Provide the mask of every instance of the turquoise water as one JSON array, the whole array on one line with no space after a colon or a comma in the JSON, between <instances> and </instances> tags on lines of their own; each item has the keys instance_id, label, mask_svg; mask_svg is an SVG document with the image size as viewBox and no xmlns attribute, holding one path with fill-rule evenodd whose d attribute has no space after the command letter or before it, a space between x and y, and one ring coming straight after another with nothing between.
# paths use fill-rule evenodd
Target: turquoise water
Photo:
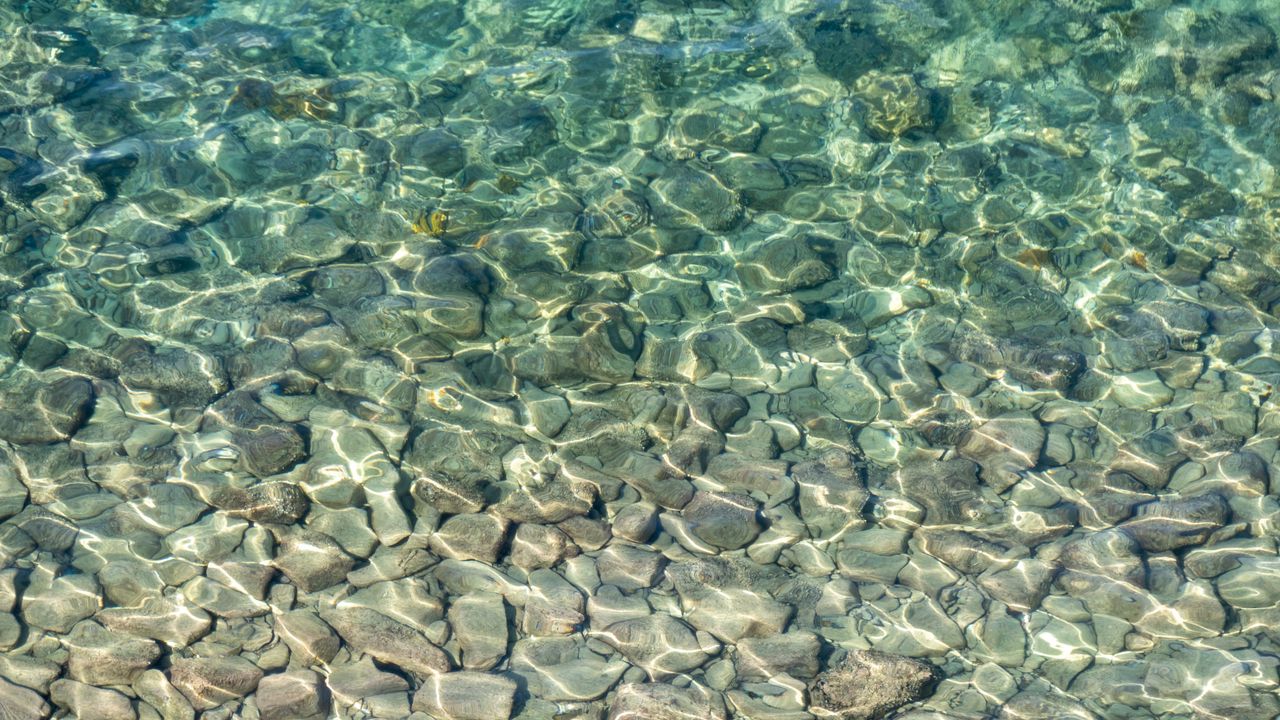
<instances>
[{"instance_id":1,"label":"turquoise water","mask_svg":"<svg viewBox=\"0 0 1280 720\"><path fill-rule=\"evenodd\" d=\"M1132 718L1259 720L1280 716L1280 473L1278 176L1280 6L1267 2L1132 0L841 0L397 1L7 0L0 4L0 613L0 717L525 720Z\"/></svg>"}]
</instances>

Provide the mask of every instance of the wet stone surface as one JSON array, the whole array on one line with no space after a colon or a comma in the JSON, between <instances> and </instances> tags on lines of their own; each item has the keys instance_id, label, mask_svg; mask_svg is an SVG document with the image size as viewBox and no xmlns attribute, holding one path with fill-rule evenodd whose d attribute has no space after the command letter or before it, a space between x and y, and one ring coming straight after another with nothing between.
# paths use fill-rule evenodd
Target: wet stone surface
<instances>
[{"instance_id":1,"label":"wet stone surface","mask_svg":"<svg viewBox=\"0 0 1280 720\"><path fill-rule=\"evenodd\" d=\"M774 0L750 2L455 0L115 0L99 3L0 3L0 590L0 716L8 718L464 720L1274 719L1280 712L1280 395L1280 252L1276 247L1280 12L1269 2Z\"/></svg>"}]
</instances>

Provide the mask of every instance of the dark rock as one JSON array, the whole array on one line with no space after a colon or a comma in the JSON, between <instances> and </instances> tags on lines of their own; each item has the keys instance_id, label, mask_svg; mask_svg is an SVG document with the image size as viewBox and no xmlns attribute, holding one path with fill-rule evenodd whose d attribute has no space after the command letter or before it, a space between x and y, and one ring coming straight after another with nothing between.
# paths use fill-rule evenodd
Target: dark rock
<instances>
[{"instance_id":1,"label":"dark rock","mask_svg":"<svg viewBox=\"0 0 1280 720\"><path fill-rule=\"evenodd\" d=\"M397 158L402 164L421 166L436 176L445 177L454 175L464 167L466 162L466 151L461 142L452 134L441 128L424 129L396 141L397 151Z\"/></svg>"},{"instance_id":2,"label":"dark rock","mask_svg":"<svg viewBox=\"0 0 1280 720\"><path fill-rule=\"evenodd\" d=\"M1081 353L1069 350L1048 348L1041 344L1023 340L998 338L974 332L958 332L950 343L950 352L958 359L978 365L992 374L1006 373L1015 379L1031 387L1064 391L1071 388L1087 367L1087 362Z\"/></svg>"},{"instance_id":3,"label":"dark rock","mask_svg":"<svg viewBox=\"0 0 1280 720\"><path fill-rule=\"evenodd\" d=\"M721 183L715 176L687 165L676 164L671 166L651 184L650 189L660 201L654 204L656 218L664 225L672 227L699 227L712 232L729 230L739 223L743 213L738 194Z\"/></svg>"},{"instance_id":4,"label":"dark rock","mask_svg":"<svg viewBox=\"0 0 1280 720\"><path fill-rule=\"evenodd\" d=\"M204 407L229 388L221 361L214 357L176 348L154 349L139 341L127 341L113 353L120 364L119 381L131 390L145 390L153 392L167 405L182 407Z\"/></svg>"},{"instance_id":5,"label":"dark rock","mask_svg":"<svg viewBox=\"0 0 1280 720\"><path fill-rule=\"evenodd\" d=\"M819 285L835 277L835 270L832 265L833 248L831 243L815 237L774 237L754 245L740 257L736 270L744 285L755 292L766 294L784 293Z\"/></svg>"}]
</instances>

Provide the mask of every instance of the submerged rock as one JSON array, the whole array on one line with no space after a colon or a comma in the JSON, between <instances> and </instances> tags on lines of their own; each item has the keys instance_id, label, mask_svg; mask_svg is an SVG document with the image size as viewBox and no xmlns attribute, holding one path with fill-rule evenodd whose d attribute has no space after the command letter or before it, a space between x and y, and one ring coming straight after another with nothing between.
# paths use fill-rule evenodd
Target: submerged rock
<instances>
[{"instance_id":1,"label":"submerged rock","mask_svg":"<svg viewBox=\"0 0 1280 720\"><path fill-rule=\"evenodd\" d=\"M263 671L248 661L239 657L229 657L221 658L212 657L208 658L189 658L175 660L168 671L170 681L190 701L192 706L199 710L209 710L231 700L246 696L255 690L263 676Z\"/></svg>"},{"instance_id":2,"label":"submerged rock","mask_svg":"<svg viewBox=\"0 0 1280 720\"><path fill-rule=\"evenodd\" d=\"M900 656L890 655L876 651L855 649L848 652L841 664L820 674L810 686L812 709L828 716L849 720L873 720L925 696L939 677L936 667L927 663Z\"/></svg>"},{"instance_id":3,"label":"submerged rock","mask_svg":"<svg viewBox=\"0 0 1280 720\"><path fill-rule=\"evenodd\" d=\"M499 675L464 671L431 675L413 697L413 709L439 717L443 720L505 720L511 716L516 690L516 683L510 679Z\"/></svg>"},{"instance_id":4,"label":"submerged rock","mask_svg":"<svg viewBox=\"0 0 1280 720\"><path fill-rule=\"evenodd\" d=\"M725 720L726 716L723 700L719 694L705 687L697 685L684 689L670 684L644 683L628 683L619 687L609 710L608 720L684 720L689 717L710 720Z\"/></svg>"}]
</instances>

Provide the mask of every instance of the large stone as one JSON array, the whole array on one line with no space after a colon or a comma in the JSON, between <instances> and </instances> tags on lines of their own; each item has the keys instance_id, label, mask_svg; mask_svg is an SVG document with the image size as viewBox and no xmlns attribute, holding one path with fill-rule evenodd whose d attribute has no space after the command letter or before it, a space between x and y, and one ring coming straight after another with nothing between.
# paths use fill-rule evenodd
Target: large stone
<instances>
[{"instance_id":1,"label":"large stone","mask_svg":"<svg viewBox=\"0 0 1280 720\"><path fill-rule=\"evenodd\" d=\"M486 513L473 513L452 516L431 536L430 546L433 551L442 556L458 560L479 560L490 564L495 563L505 544L507 531L509 524L505 518Z\"/></svg>"},{"instance_id":2,"label":"large stone","mask_svg":"<svg viewBox=\"0 0 1280 720\"><path fill-rule=\"evenodd\" d=\"M160 656L160 648L154 641L123 636L108 631L96 623L86 622L77 625L63 641L68 650L68 672L72 679L91 685L129 685Z\"/></svg>"},{"instance_id":3,"label":"large stone","mask_svg":"<svg viewBox=\"0 0 1280 720\"><path fill-rule=\"evenodd\" d=\"M703 644L686 624L666 614L657 614L641 618L621 621L595 633L600 639L617 649L628 660L646 671L652 679L659 680L700 667L718 650L715 643Z\"/></svg>"},{"instance_id":4,"label":"large stone","mask_svg":"<svg viewBox=\"0 0 1280 720\"><path fill-rule=\"evenodd\" d=\"M298 664L305 666L328 663L334 659L341 645L340 640L331 627L310 610L296 610L290 612L282 613L275 616L275 625L276 633L290 649L293 660Z\"/></svg>"},{"instance_id":5,"label":"large stone","mask_svg":"<svg viewBox=\"0 0 1280 720\"><path fill-rule=\"evenodd\" d=\"M682 514L691 532L703 541L722 549L731 550L742 548L749 544L759 535L761 527L757 518L758 508L754 500L745 494L699 491L683 509Z\"/></svg>"},{"instance_id":6,"label":"large stone","mask_svg":"<svg viewBox=\"0 0 1280 720\"><path fill-rule=\"evenodd\" d=\"M701 685L682 688L669 684L649 683L628 683L619 687L609 710L608 720L725 720L726 714L722 697L717 693Z\"/></svg>"},{"instance_id":7,"label":"large stone","mask_svg":"<svg viewBox=\"0 0 1280 720\"><path fill-rule=\"evenodd\" d=\"M354 650L368 654L380 661L394 665L419 676L426 676L447 671L451 668L448 656L417 630L394 620L378 612L362 607L340 607L322 611L322 617Z\"/></svg>"},{"instance_id":8,"label":"large stone","mask_svg":"<svg viewBox=\"0 0 1280 720\"><path fill-rule=\"evenodd\" d=\"M110 630L156 640L177 647L185 647L209 632L213 622L208 613L198 607L181 602L183 598L148 597L137 608L112 607L99 611L95 618Z\"/></svg>"},{"instance_id":9,"label":"large stone","mask_svg":"<svg viewBox=\"0 0 1280 720\"><path fill-rule=\"evenodd\" d=\"M517 685L510 679L499 675L466 671L431 675L413 697L413 710L425 712L444 720L506 720L511 716Z\"/></svg>"},{"instance_id":10,"label":"large stone","mask_svg":"<svg viewBox=\"0 0 1280 720\"><path fill-rule=\"evenodd\" d=\"M800 516L815 538L825 538L857 531L866 525L862 510L869 497L859 470L853 463L849 453L839 449L831 449L815 459L796 464L791 472L797 487Z\"/></svg>"},{"instance_id":11,"label":"large stone","mask_svg":"<svg viewBox=\"0 0 1280 720\"><path fill-rule=\"evenodd\" d=\"M304 592L308 593L326 589L344 580L354 565L354 560L328 535L308 530L291 529L282 533L274 563L279 570Z\"/></svg>"},{"instance_id":12,"label":"large stone","mask_svg":"<svg viewBox=\"0 0 1280 720\"><path fill-rule=\"evenodd\" d=\"M227 702L246 696L255 690L263 676L263 671L246 659L236 656L224 657L206 657L175 659L169 669L169 680L190 702L196 710L208 710Z\"/></svg>"},{"instance_id":13,"label":"large stone","mask_svg":"<svg viewBox=\"0 0 1280 720\"><path fill-rule=\"evenodd\" d=\"M936 667L921 661L874 651L853 649L849 651L840 665L821 673L810 687L811 710L843 720L875 720L898 708L924 698L939 676Z\"/></svg>"},{"instance_id":14,"label":"large stone","mask_svg":"<svg viewBox=\"0 0 1280 720\"><path fill-rule=\"evenodd\" d=\"M1041 450L1044 444L1046 433L1039 421L1029 413L1013 412L992 419L982 425L967 432L961 439L958 449L961 455L981 465L983 480L998 491L1003 491L1017 482L1019 472L1035 467L1039 463Z\"/></svg>"},{"instance_id":15,"label":"large stone","mask_svg":"<svg viewBox=\"0 0 1280 720\"><path fill-rule=\"evenodd\" d=\"M96 687L73 680L61 679L52 683L50 687L50 699L58 706L67 709L77 718L100 720L135 720L137 715L128 697L117 691Z\"/></svg>"},{"instance_id":16,"label":"large stone","mask_svg":"<svg viewBox=\"0 0 1280 720\"><path fill-rule=\"evenodd\" d=\"M1164 552L1191 545L1200 545L1215 531L1223 526L1230 517L1231 511L1225 499L1216 493L1180 499L1164 499L1137 507L1134 518L1120 525L1123 530L1131 535L1146 552Z\"/></svg>"},{"instance_id":17,"label":"large stone","mask_svg":"<svg viewBox=\"0 0 1280 720\"><path fill-rule=\"evenodd\" d=\"M509 632L505 605L501 596L495 593L475 592L460 597L453 602L448 611L448 618L453 632L461 648L461 662L464 668L470 670L489 670L506 654Z\"/></svg>"},{"instance_id":18,"label":"large stone","mask_svg":"<svg viewBox=\"0 0 1280 720\"><path fill-rule=\"evenodd\" d=\"M806 631L794 631L769 637L745 638L737 643L736 668L740 678L766 680L783 673L799 679L812 679L819 671L822 642L814 633Z\"/></svg>"},{"instance_id":19,"label":"large stone","mask_svg":"<svg viewBox=\"0 0 1280 720\"><path fill-rule=\"evenodd\" d=\"M328 717L330 701L328 689L318 674L307 669L266 676L259 682L255 696L261 720L323 720Z\"/></svg>"},{"instance_id":20,"label":"large stone","mask_svg":"<svg viewBox=\"0 0 1280 720\"><path fill-rule=\"evenodd\" d=\"M0 677L0 710L3 710L6 720L43 720L49 717L52 709L38 693Z\"/></svg>"},{"instance_id":21,"label":"large stone","mask_svg":"<svg viewBox=\"0 0 1280 720\"><path fill-rule=\"evenodd\" d=\"M92 384L87 380L79 377L65 377L47 380L31 374L20 374L0 388L0 439L19 444L43 444L65 440L83 425L92 409L94 397Z\"/></svg>"},{"instance_id":22,"label":"large stone","mask_svg":"<svg viewBox=\"0 0 1280 720\"><path fill-rule=\"evenodd\" d=\"M512 651L511 672L524 680L531 696L554 702L582 702L594 700L604 696L630 666L620 659L605 660L584 645L582 638L560 637L556 638L526 638L516 643Z\"/></svg>"}]
</instances>

